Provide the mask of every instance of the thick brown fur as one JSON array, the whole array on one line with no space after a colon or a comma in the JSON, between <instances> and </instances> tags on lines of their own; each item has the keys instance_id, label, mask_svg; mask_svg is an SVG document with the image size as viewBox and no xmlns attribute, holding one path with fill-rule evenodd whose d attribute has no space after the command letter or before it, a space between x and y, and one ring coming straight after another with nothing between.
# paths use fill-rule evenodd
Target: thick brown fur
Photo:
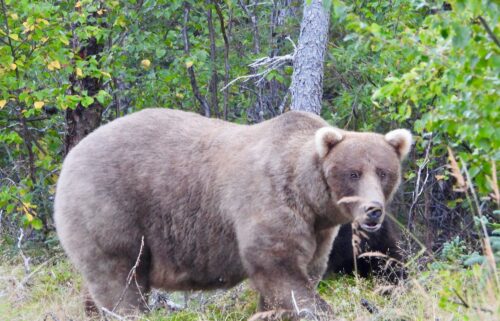
<instances>
[{"instance_id":1,"label":"thick brown fur","mask_svg":"<svg viewBox=\"0 0 500 321\"><path fill-rule=\"evenodd\" d=\"M356 220L366 220L369 210L363 200L374 201L383 209L400 182L401 146L410 142L400 140L397 133L389 139L380 134L347 132L330 128L338 134L316 135L318 129L329 126L322 118L307 113L291 112L253 126L237 125L180 111L161 109L149 109L116 120L96 130L80 142L66 157L58 183L55 204L55 221L60 240L70 259L80 271L97 306L112 309L122 311L144 309L143 297L152 287L174 290L229 288L248 277L261 296L261 310L293 310L292 292L298 307L328 314L331 308L317 295L315 287L325 272L329 253L339 225ZM144 245L136 273L138 287L134 280L125 292L126 279L138 256L143 236ZM349 178L353 169L365 173L357 182ZM323 142L328 149L319 157L318 142ZM377 177L380 169L388 174L383 178Z\"/></svg>"}]
</instances>

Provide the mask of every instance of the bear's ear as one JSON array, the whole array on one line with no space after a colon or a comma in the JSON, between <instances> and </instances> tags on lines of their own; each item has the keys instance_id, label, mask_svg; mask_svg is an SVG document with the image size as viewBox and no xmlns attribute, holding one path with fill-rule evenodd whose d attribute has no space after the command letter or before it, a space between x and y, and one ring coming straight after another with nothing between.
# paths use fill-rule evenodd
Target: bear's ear
<instances>
[{"instance_id":1,"label":"bear's ear","mask_svg":"<svg viewBox=\"0 0 500 321\"><path fill-rule=\"evenodd\" d=\"M324 127L317 130L315 134L315 140L316 150L320 158L325 157L332 148L343 139L343 133L339 129L331 127Z\"/></svg>"},{"instance_id":2,"label":"bear's ear","mask_svg":"<svg viewBox=\"0 0 500 321\"><path fill-rule=\"evenodd\" d=\"M399 156L400 160L402 160L406 157L410 150L413 141L411 131L404 129L397 129L389 132L385 135L385 140L396 149L396 151Z\"/></svg>"}]
</instances>

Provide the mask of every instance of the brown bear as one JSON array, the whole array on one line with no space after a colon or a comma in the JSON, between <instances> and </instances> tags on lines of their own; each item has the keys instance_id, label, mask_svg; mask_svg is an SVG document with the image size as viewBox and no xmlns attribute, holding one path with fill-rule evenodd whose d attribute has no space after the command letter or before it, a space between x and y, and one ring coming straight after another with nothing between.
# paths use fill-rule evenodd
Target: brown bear
<instances>
[{"instance_id":1,"label":"brown bear","mask_svg":"<svg viewBox=\"0 0 500 321\"><path fill-rule=\"evenodd\" d=\"M368 231L364 229L356 222L342 225L337 236L334 241L332 249L329 258L326 276L332 273L347 274L352 274L356 272L360 276L365 278L373 275L382 278L391 283L396 283L408 277L403 265L403 257L399 248L397 245L398 235L393 223L389 220L384 220L380 228L376 231Z\"/></svg>"},{"instance_id":2,"label":"brown bear","mask_svg":"<svg viewBox=\"0 0 500 321\"><path fill-rule=\"evenodd\" d=\"M61 244L74 264L81 273L93 299L98 307L123 313L145 308L144 296L152 287L170 290L199 290L231 287L247 278L260 294L262 310L292 311L294 307L320 314L331 312L331 307L316 293L316 286L326 269L331 246L341 224L356 221L374 231L381 226L387 204L400 182L400 163L410 149L411 135L407 130L397 129L385 135L344 131L330 126L318 116L302 112L290 112L253 126L238 125L177 110L148 109L118 119L95 130L70 151L64 162L57 186L54 217ZM126 281L132 269L136 279L130 285Z\"/></svg>"}]
</instances>

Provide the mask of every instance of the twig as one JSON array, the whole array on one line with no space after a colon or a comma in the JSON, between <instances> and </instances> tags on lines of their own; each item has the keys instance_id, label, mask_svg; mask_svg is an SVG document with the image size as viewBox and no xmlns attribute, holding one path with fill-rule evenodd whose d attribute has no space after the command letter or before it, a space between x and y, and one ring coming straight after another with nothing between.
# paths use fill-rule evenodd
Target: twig
<instances>
[{"instance_id":1,"label":"twig","mask_svg":"<svg viewBox=\"0 0 500 321\"><path fill-rule=\"evenodd\" d=\"M120 296L117 302L113 308L110 312L114 312L122 301L123 301L125 294L129 287L132 281L133 278L134 280L142 300L145 304L145 306L149 309L147 302L144 297L142 293L136 277L136 270L140 263L140 259L142 255L144 246L144 236L142 236L140 250L135 263L134 265L129 272L128 277L127 275L126 283L125 287Z\"/></svg>"},{"instance_id":2,"label":"twig","mask_svg":"<svg viewBox=\"0 0 500 321\"><path fill-rule=\"evenodd\" d=\"M51 262L61 257L63 255L61 254L54 256L37 266L29 275L25 276L18 286L22 287L28 282L31 277L37 273L45 266Z\"/></svg>"},{"instance_id":3,"label":"twig","mask_svg":"<svg viewBox=\"0 0 500 321\"><path fill-rule=\"evenodd\" d=\"M415 190L412 194L413 198L408 214L409 215L408 220L408 228L411 229L412 223L413 210L417 203L419 198L422 194L424 190L428 180L429 176L429 171L427 165L429 162L429 157L432 144L432 134L429 139L428 144L426 148L424 160L422 164L420 165L418 170L417 175ZM425 174L425 178L422 184L420 184L421 180L422 173L425 168L426 173Z\"/></svg>"},{"instance_id":4,"label":"twig","mask_svg":"<svg viewBox=\"0 0 500 321\"><path fill-rule=\"evenodd\" d=\"M25 274L26 272L27 276L30 272L29 261L30 263L30 258L25 256L23 251L22 250L21 246L21 242L24 236L24 232L22 228L20 228L20 234L18 238L17 247L19 249L20 253L21 257L22 256L25 270Z\"/></svg>"},{"instance_id":5,"label":"twig","mask_svg":"<svg viewBox=\"0 0 500 321\"><path fill-rule=\"evenodd\" d=\"M500 284L496 267L495 259L491 247L490 239L488 233L485 223L484 217L480 206L478 197L475 190L469 173L465 163L462 159L461 161L462 167L465 172L465 174L469 188L473 197L483 234L484 234L483 239L484 254L487 260L490 269L494 276L495 281L498 286Z\"/></svg>"},{"instance_id":6,"label":"twig","mask_svg":"<svg viewBox=\"0 0 500 321\"><path fill-rule=\"evenodd\" d=\"M462 303L463 306L467 308L470 308L469 304L468 304L462 296L457 292L455 288L452 288L452 290L454 293L459 299Z\"/></svg>"},{"instance_id":7,"label":"twig","mask_svg":"<svg viewBox=\"0 0 500 321\"><path fill-rule=\"evenodd\" d=\"M194 94L197 99L201 105L203 113L206 117L210 117L210 107L207 102L205 98L201 95L196 79L193 66L186 67L187 68L191 86ZM190 45L188 36L187 31L189 19L190 10L190 6L188 2L185 2L184 7L184 16L182 34L184 45L184 51L186 55L190 55Z\"/></svg>"},{"instance_id":8,"label":"twig","mask_svg":"<svg viewBox=\"0 0 500 321\"><path fill-rule=\"evenodd\" d=\"M500 41L493 32L489 26L486 21L482 16L478 16L478 18L481 23L492 40L499 48L500 46Z\"/></svg>"},{"instance_id":9,"label":"twig","mask_svg":"<svg viewBox=\"0 0 500 321\"><path fill-rule=\"evenodd\" d=\"M314 313L308 309L300 309L297 303L294 295L294 291L292 289L291 293L292 301L294 307L295 313L296 311L297 316L308 316L308 318L312 318L312 320L318 321L318 320Z\"/></svg>"},{"instance_id":10,"label":"twig","mask_svg":"<svg viewBox=\"0 0 500 321\"><path fill-rule=\"evenodd\" d=\"M411 263L415 261L426 252L427 252L427 248L412 232L395 218L392 214L388 213L387 214L387 215L394 223L398 225L400 229L408 234L421 248L421 249L416 255L412 256L411 260L410 260L404 264L404 267L407 267L411 265ZM434 256L432 252L428 252L428 253L434 260Z\"/></svg>"},{"instance_id":11,"label":"twig","mask_svg":"<svg viewBox=\"0 0 500 321\"><path fill-rule=\"evenodd\" d=\"M456 302L458 301L448 299L449 302L456 304L461 305L468 309L470 308L477 309L484 312L491 313L489 314L493 313L493 311L489 309L485 308L477 307L470 306L466 301L458 292L455 288L452 288L453 293L456 295L459 300L459 302Z\"/></svg>"},{"instance_id":12,"label":"twig","mask_svg":"<svg viewBox=\"0 0 500 321\"><path fill-rule=\"evenodd\" d=\"M126 319L123 317L117 314L112 311L109 310L104 307L101 308L101 309L104 315L110 315L112 317L117 319L121 321L125 321ZM105 318L106 320L108 319L106 318Z\"/></svg>"}]
</instances>

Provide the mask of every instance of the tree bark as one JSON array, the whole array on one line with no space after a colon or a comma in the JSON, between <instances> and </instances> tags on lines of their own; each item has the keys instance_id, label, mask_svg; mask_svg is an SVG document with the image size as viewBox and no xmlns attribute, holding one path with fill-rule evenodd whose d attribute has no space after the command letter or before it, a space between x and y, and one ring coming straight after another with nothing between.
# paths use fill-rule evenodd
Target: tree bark
<instances>
[{"instance_id":1,"label":"tree bark","mask_svg":"<svg viewBox=\"0 0 500 321\"><path fill-rule=\"evenodd\" d=\"M65 114L66 126L64 145L64 154L67 155L70 150L88 134L98 127L101 122L103 107L96 99L91 105L85 107L80 104L74 109L67 109ZM71 88L72 93L77 95L84 91L91 97L97 94L102 88L101 79L88 76L80 80L74 74L70 76ZM73 32L72 46L75 51L77 50L80 57L84 60L91 56L97 56L102 53L104 46L98 43L95 38L90 38L87 43L78 50L79 44L75 33Z\"/></svg>"},{"instance_id":2,"label":"tree bark","mask_svg":"<svg viewBox=\"0 0 500 321\"><path fill-rule=\"evenodd\" d=\"M329 7L330 1L323 2L322 0L305 0L300 33L298 44L294 59L292 82L290 90L292 101L291 106L291 110L295 110L311 112L319 115L321 110L321 103L323 91L323 75L324 59L328 38L329 14Z\"/></svg>"}]
</instances>

